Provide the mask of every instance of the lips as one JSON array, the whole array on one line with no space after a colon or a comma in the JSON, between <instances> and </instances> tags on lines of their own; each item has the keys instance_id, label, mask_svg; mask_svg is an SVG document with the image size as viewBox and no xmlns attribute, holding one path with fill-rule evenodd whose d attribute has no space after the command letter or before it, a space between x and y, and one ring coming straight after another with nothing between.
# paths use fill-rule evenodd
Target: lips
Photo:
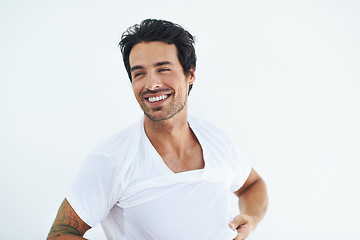
<instances>
[{"instance_id":1,"label":"lips","mask_svg":"<svg viewBox=\"0 0 360 240\"><path fill-rule=\"evenodd\" d=\"M172 91L171 91L168 89L164 89L150 90L148 89L142 93L141 94L142 99L144 99L144 100L152 105L157 105L161 104L161 103L172 95Z\"/></svg>"}]
</instances>

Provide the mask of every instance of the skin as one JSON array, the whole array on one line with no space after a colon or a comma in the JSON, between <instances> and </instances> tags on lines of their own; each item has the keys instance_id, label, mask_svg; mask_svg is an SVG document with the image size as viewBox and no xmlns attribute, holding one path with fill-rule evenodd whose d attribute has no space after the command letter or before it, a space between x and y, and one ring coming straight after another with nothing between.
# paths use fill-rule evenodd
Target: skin
<instances>
[{"instance_id":1,"label":"skin","mask_svg":"<svg viewBox=\"0 0 360 240\"><path fill-rule=\"evenodd\" d=\"M48 235L47 240L69 240L86 239L82 237L85 233L90 228L76 213L72 208L65 198L59 209L55 220L52 226Z\"/></svg>"},{"instance_id":2,"label":"skin","mask_svg":"<svg viewBox=\"0 0 360 240\"><path fill-rule=\"evenodd\" d=\"M188 114L188 96L189 86L195 82L195 69L191 68L189 73L186 77L177 56L177 50L175 45L157 41L136 44L131 51L129 58L132 77L132 86L135 97L144 113L144 129L150 141L170 170L174 173L204 168L204 163L201 146L188 124L187 120ZM253 169L245 183L235 194L239 197L239 206L241 213L229 223L229 227L238 231L237 240L245 239L257 225L265 214L268 203L266 184ZM81 220L65 199L61 206L47 239L83 239L84 233L91 228ZM151 99L164 96L163 100L152 102Z\"/></svg>"}]
</instances>

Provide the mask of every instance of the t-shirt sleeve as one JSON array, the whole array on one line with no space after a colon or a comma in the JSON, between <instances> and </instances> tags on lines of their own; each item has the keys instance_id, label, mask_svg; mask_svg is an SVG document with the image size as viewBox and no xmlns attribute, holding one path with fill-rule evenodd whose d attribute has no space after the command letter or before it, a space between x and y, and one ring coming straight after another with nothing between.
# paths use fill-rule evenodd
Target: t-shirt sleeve
<instances>
[{"instance_id":1,"label":"t-shirt sleeve","mask_svg":"<svg viewBox=\"0 0 360 240\"><path fill-rule=\"evenodd\" d=\"M106 217L111 209L117 202L121 193L121 183L118 178L119 167L115 164L119 161L111 157L100 155L89 155L84 162L77 175L66 197L66 198L72 207L81 219L91 227L93 227Z\"/></svg>"},{"instance_id":2,"label":"t-shirt sleeve","mask_svg":"<svg viewBox=\"0 0 360 240\"><path fill-rule=\"evenodd\" d=\"M231 148L232 153L232 157L234 165L234 179L230 187L230 192L234 192L240 189L244 184L249 176L252 169L250 163L246 157L242 154L234 144L232 144L232 150Z\"/></svg>"}]
</instances>

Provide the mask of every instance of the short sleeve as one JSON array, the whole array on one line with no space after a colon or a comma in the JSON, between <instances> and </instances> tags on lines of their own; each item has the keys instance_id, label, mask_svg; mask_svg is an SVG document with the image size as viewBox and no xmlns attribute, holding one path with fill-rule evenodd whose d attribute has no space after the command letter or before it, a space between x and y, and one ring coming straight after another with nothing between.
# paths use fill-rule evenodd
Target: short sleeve
<instances>
[{"instance_id":1,"label":"short sleeve","mask_svg":"<svg viewBox=\"0 0 360 240\"><path fill-rule=\"evenodd\" d=\"M234 166L234 179L230 187L230 192L234 192L240 189L244 184L249 176L251 172L252 168L249 161L248 160L238 149L233 143L231 148L232 154L232 158Z\"/></svg>"},{"instance_id":2,"label":"short sleeve","mask_svg":"<svg viewBox=\"0 0 360 240\"><path fill-rule=\"evenodd\" d=\"M101 220L105 218L111 209L116 203L120 197L121 191L121 181L118 176L119 169L118 162L119 162L117 158L101 155L89 155L84 162L77 175L69 192L66 197L72 207L82 220L90 226L93 227L98 224Z\"/></svg>"}]
</instances>

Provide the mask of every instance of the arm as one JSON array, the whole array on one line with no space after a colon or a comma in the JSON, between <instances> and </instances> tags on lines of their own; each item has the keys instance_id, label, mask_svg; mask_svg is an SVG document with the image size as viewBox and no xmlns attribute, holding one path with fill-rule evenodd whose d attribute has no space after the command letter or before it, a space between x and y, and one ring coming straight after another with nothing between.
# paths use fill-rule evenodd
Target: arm
<instances>
[{"instance_id":1,"label":"arm","mask_svg":"<svg viewBox=\"0 0 360 240\"><path fill-rule=\"evenodd\" d=\"M82 237L85 233L90 228L76 213L65 198L59 209L55 220L52 226L48 235L47 240L77 240L77 239L81 240L86 239Z\"/></svg>"},{"instance_id":2,"label":"arm","mask_svg":"<svg viewBox=\"0 0 360 240\"><path fill-rule=\"evenodd\" d=\"M252 170L247 180L243 186L237 191L235 193L239 198L239 207L241 212L242 213L235 217L233 221L228 224L233 229L238 231L238 235L234 240L239 240L246 239L252 230L253 231L264 216L266 212L268 204L268 197L265 183L259 175L252 169Z\"/></svg>"}]
</instances>

